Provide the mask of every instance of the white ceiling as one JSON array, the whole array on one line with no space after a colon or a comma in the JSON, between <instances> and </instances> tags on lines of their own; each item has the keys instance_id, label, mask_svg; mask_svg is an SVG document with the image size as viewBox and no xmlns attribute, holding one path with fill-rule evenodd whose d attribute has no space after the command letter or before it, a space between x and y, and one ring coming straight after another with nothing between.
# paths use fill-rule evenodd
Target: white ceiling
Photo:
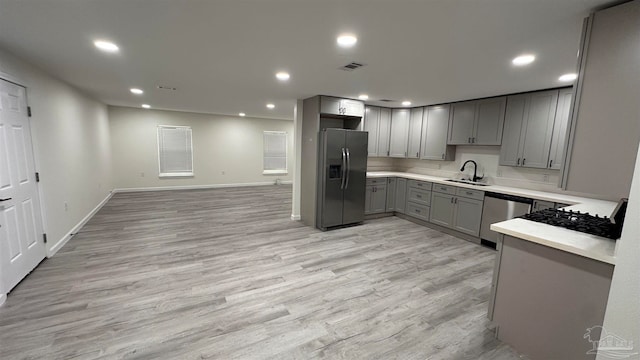
<instances>
[{"instance_id":1,"label":"white ceiling","mask_svg":"<svg viewBox=\"0 0 640 360\"><path fill-rule=\"evenodd\" d=\"M557 79L562 74L574 71L583 18L592 10L612 1L608 0L315 0L225 0L221 1L173 0L0 0L0 46L28 60L107 104L138 107L146 102L154 108L235 115L242 111L253 117L292 119L295 100L319 94L353 97L366 92L372 99L411 100L416 106L561 86ZM98 38L112 40L120 46L120 54L105 54L94 48L92 42ZM355 47L347 50L336 47L336 36L343 32L356 33L359 40ZM537 60L526 68L514 68L510 62L514 56L528 52L536 54ZM291 72L291 80L283 85L273 77L278 69ZM352 61L368 64L353 72L337 70ZM146 90L142 97L128 93L132 86ZM175 86L179 91L173 92L156 89L158 85ZM265 109L266 102L274 102L276 110ZM400 106L399 101L386 106Z\"/></svg>"}]
</instances>

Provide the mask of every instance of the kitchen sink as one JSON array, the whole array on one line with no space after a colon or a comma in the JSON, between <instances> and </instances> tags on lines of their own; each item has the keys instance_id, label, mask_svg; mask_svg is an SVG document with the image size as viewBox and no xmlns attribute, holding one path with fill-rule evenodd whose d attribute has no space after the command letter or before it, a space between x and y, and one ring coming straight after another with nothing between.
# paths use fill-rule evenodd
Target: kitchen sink
<instances>
[{"instance_id":1,"label":"kitchen sink","mask_svg":"<svg viewBox=\"0 0 640 360\"><path fill-rule=\"evenodd\" d=\"M489 184L480 183L467 180L449 179L448 179L445 181L460 183L472 185L477 186L488 186Z\"/></svg>"}]
</instances>

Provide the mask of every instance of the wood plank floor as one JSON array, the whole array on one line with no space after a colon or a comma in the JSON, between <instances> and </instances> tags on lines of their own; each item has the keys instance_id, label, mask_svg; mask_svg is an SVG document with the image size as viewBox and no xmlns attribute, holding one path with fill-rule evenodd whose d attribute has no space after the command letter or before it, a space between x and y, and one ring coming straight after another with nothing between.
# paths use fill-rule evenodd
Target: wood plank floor
<instances>
[{"instance_id":1,"label":"wood plank floor","mask_svg":"<svg viewBox=\"0 0 640 360\"><path fill-rule=\"evenodd\" d=\"M497 340L487 326L486 313L494 255L491 250L395 217L367 221L364 225L324 233L290 220L291 185L203 190L126 193L116 194L103 208L56 256L45 261L11 292L0 312L0 359L314 359L519 359L513 350Z\"/></svg>"}]
</instances>

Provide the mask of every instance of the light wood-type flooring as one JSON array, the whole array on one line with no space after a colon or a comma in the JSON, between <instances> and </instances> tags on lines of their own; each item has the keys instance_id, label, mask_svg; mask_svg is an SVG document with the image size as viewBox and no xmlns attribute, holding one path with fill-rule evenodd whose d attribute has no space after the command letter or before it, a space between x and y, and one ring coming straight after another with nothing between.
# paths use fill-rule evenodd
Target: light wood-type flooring
<instances>
[{"instance_id":1,"label":"light wood-type flooring","mask_svg":"<svg viewBox=\"0 0 640 360\"><path fill-rule=\"evenodd\" d=\"M6 304L0 308L0 359L317 359L518 359L516 352L493 337L486 316L494 257L496 252L396 217L371 220L360 226L322 232L290 220L291 186L281 186L128 193L117 193L76 236L53 257L45 261L10 293Z\"/></svg>"}]
</instances>

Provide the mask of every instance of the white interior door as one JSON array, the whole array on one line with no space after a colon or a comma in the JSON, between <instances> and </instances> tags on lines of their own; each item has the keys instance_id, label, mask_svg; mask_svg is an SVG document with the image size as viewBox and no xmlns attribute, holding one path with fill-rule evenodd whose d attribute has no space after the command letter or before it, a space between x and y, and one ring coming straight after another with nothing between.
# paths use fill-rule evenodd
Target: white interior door
<instances>
[{"instance_id":1,"label":"white interior door","mask_svg":"<svg viewBox=\"0 0 640 360\"><path fill-rule=\"evenodd\" d=\"M35 179L35 169L26 99L25 88L0 79L0 269L0 294L7 293L45 258L46 252L42 236L43 230L37 185Z\"/></svg>"}]
</instances>

